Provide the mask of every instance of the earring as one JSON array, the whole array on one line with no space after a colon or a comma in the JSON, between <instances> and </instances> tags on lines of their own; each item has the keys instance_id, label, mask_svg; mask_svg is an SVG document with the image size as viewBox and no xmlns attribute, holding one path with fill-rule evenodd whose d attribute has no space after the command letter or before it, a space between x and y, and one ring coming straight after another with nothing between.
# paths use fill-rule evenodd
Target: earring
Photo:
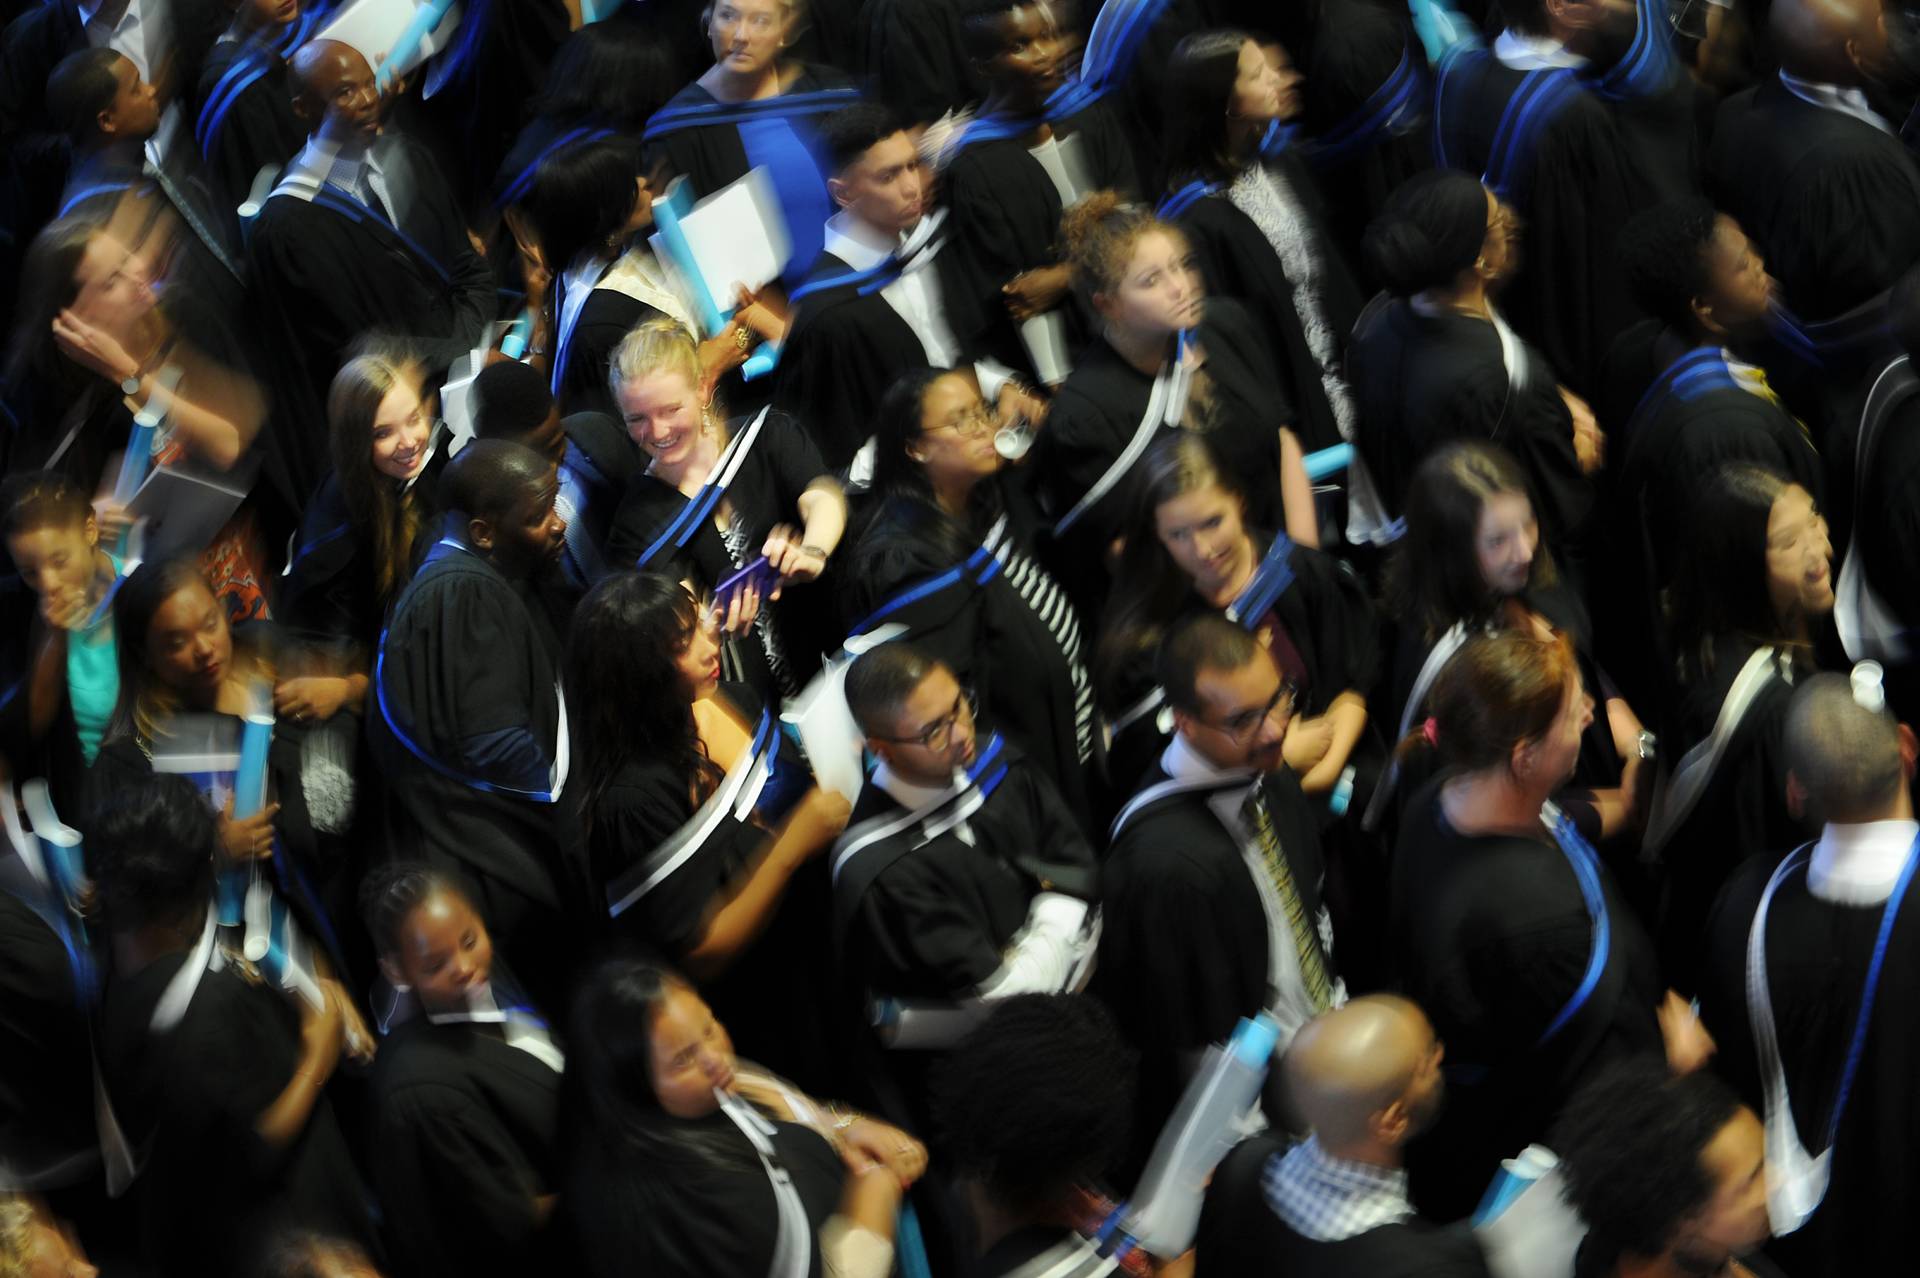
<instances>
[{"instance_id":1,"label":"earring","mask_svg":"<svg viewBox=\"0 0 1920 1278\"><path fill-rule=\"evenodd\" d=\"M403 995L409 993L411 989L410 985L403 983L391 983L390 987L395 994Z\"/></svg>"}]
</instances>

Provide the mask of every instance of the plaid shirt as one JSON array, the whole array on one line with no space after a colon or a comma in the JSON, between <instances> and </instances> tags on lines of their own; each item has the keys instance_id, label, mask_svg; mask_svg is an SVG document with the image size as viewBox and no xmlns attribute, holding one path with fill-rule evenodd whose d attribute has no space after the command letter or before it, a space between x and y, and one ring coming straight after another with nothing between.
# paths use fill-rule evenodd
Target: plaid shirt
<instances>
[{"instance_id":1,"label":"plaid shirt","mask_svg":"<svg viewBox=\"0 0 1920 1278\"><path fill-rule=\"evenodd\" d=\"M1333 1157L1312 1136L1285 1153L1272 1156L1264 1170L1261 1183L1267 1203L1286 1226L1300 1236L1320 1243L1341 1241L1415 1215L1407 1197L1407 1172Z\"/></svg>"}]
</instances>

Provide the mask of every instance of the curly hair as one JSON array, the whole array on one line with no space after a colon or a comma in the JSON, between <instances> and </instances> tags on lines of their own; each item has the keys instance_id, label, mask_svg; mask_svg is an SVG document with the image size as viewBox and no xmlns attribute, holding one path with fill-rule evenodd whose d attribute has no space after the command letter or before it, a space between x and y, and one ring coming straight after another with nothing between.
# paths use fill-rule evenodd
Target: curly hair
<instances>
[{"instance_id":1,"label":"curly hair","mask_svg":"<svg viewBox=\"0 0 1920 1278\"><path fill-rule=\"evenodd\" d=\"M1610 1272L1623 1256L1654 1257L1666 1252L1679 1228L1709 1203L1717 1188L1701 1161L1702 1152L1737 1114L1741 1103L1721 1081L1705 1070L1674 1076L1656 1059L1641 1059L1611 1067L1574 1095L1556 1123L1550 1143L1560 1159L1568 1198L1590 1228L1580 1257L1583 1271Z\"/></svg>"},{"instance_id":2,"label":"curly hair","mask_svg":"<svg viewBox=\"0 0 1920 1278\"><path fill-rule=\"evenodd\" d=\"M1075 1186L1096 1184L1113 1169L1128 1145L1137 1055L1123 1042L1105 1006L1084 995L1033 995L1015 996L996 1003L988 1018L934 1072L932 1096L935 1123L956 1174L977 1179L997 1201L1031 1207L1054 1199Z\"/></svg>"}]
</instances>

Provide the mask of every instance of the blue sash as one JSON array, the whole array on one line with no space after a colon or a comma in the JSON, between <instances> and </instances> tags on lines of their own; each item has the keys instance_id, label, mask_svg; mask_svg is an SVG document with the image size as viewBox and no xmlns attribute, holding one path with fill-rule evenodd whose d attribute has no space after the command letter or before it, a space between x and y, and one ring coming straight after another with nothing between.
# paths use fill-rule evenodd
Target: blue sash
<instances>
[{"instance_id":1,"label":"blue sash","mask_svg":"<svg viewBox=\"0 0 1920 1278\"><path fill-rule=\"evenodd\" d=\"M811 295L845 287L855 287L858 296L869 296L882 290L902 277L908 267L922 255L937 253L945 244L945 223L925 243L908 252L891 254L869 268L847 271L813 280L801 285L789 294L789 303L794 304Z\"/></svg>"},{"instance_id":2,"label":"blue sash","mask_svg":"<svg viewBox=\"0 0 1920 1278\"><path fill-rule=\"evenodd\" d=\"M828 88L736 103L691 103L663 108L652 116L642 134L643 142L653 142L670 134L693 128L745 123L756 119L798 117L826 114L861 101L858 91L852 88Z\"/></svg>"},{"instance_id":3,"label":"blue sash","mask_svg":"<svg viewBox=\"0 0 1920 1278\"><path fill-rule=\"evenodd\" d=\"M266 75L278 57L276 53L257 45L250 45L241 52L219 79L206 101L195 127L195 139L203 156L210 156L219 132L232 108L245 91Z\"/></svg>"},{"instance_id":4,"label":"blue sash","mask_svg":"<svg viewBox=\"0 0 1920 1278\"><path fill-rule=\"evenodd\" d=\"M1545 69L1527 72L1503 109L1481 180L1505 200L1523 202L1540 136L1560 112L1577 99L1583 87L1572 69ZM1486 50L1457 44L1443 59L1438 70L1433 135L1436 162L1440 167L1463 168L1463 157L1450 154L1444 114L1451 91L1465 82L1467 67L1484 76L1498 64Z\"/></svg>"},{"instance_id":5,"label":"blue sash","mask_svg":"<svg viewBox=\"0 0 1920 1278\"><path fill-rule=\"evenodd\" d=\"M1394 71L1350 116L1324 134L1305 143L1302 149L1306 160L1316 168L1336 167L1371 147L1382 134L1394 132L1424 112L1427 87L1421 68L1415 65L1409 52L1404 52Z\"/></svg>"},{"instance_id":6,"label":"blue sash","mask_svg":"<svg viewBox=\"0 0 1920 1278\"><path fill-rule=\"evenodd\" d=\"M1289 561L1294 545L1286 533L1276 533L1271 547L1256 569L1248 584L1224 611L1228 619L1251 631L1284 595L1296 578Z\"/></svg>"},{"instance_id":7,"label":"blue sash","mask_svg":"<svg viewBox=\"0 0 1920 1278\"><path fill-rule=\"evenodd\" d=\"M324 183L311 197L311 203L327 208L356 223L372 222L385 229L398 239L408 250L435 274L443 286L452 286L452 275L431 253L384 215Z\"/></svg>"},{"instance_id":8,"label":"blue sash","mask_svg":"<svg viewBox=\"0 0 1920 1278\"><path fill-rule=\"evenodd\" d=\"M882 604L850 631L850 638L866 634L895 613L956 586L976 587L984 585L1001 572L1001 563L984 544L960 564L934 577L909 588Z\"/></svg>"},{"instance_id":9,"label":"blue sash","mask_svg":"<svg viewBox=\"0 0 1920 1278\"><path fill-rule=\"evenodd\" d=\"M391 626L382 628L373 675L373 687L377 708L383 722L403 748L435 773L476 791L545 804L557 803L558 796L549 790L527 790L470 776L432 756L407 733L396 720L389 705L384 680L384 664ZM415 580L431 565L446 557L449 552L472 553L458 541L442 538L423 561Z\"/></svg>"},{"instance_id":10,"label":"blue sash","mask_svg":"<svg viewBox=\"0 0 1920 1278\"><path fill-rule=\"evenodd\" d=\"M1196 178L1165 196L1155 210L1155 216L1163 220L1177 219L1202 199L1219 194L1226 189L1224 182ZM1273 160L1292 147L1299 134L1296 127L1276 120L1269 124L1256 148L1256 153L1260 160Z\"/></svg>"},{"instance_id":11,"label":"blue sash","mask_svg":"<svg viewBox=\"0 0 1920 1278\"><path fill-rule=\"evenodd\" d=\"M1648 97L1664 88L1671 82L1678 64L1669 35L1671 30L1664 4L1657 6L1650 0L1636 0L1637 17L1635 37L1627 52L1613 68L1600 75L1583 74L1581 78L1594 92L1611 101L1622 101Z\"/></svg>"},{"instance_id":12,"label":"blue sash","mask_svg":"<svg viewBox=\"0 0 1920 1278\"><path fill-rule=\"evenodd\" d=\"M1641 397L1629 419L1628 438L1635 438L1645 422L1671 397L1687 402L1714 391L1729 389L1744 389L1734 377L1719 347L1699 347L1688 352L1669 366Z\"/></svg>"},{"instance_id":13,"label":"blue sash","mask_svg":"<svg viewBox=\"0 0 1920 1278\"><path fill-rule=\"evenodd\" d=\"M587 144L615 136L611 130L590 125L582 125L561 134L540 150L504 189L496 201L496 207L503 207L524 198L530 189L540 165L557 153L572 146Z\"/></svg>"},{"instance_id":14,"label":"blue sash","mask_svg":"<svg viewBox=\"0 0 1920 1278\"><path fill-rule=\"evenodd\" d=\"M711 517L756 441L770 410L763 409L748 427L735 436L717 460L707 480L636 560L634 568L643 570L670 544L677 549L684 549L700 529Z\"/></svg>"},{"instance_id":15,"label":"blue sash","mask_svg":"<svg viewBox=\"0 0 1920 1278\"><path fill-rule=\"evenodd\" d=\"M1578 881L1592 929L1592 940L1589 960L1580 984L1537 1041L1536 1048L1544 1046L1559 1034L1589 1002L1606 968L1610 956L1611 924L1600 878L1599 861L1596 852L1578 831L1572 818L1549 804L1541 813Z\"/></svg>"},{"instance_id":16,"label":"blue sash","mask_svg":"<svg viewBox=\"0 0 1920 1278\"><path fill-rule=\"evenodd\" d=\"M1169 6L1172 0L1108 0L1100 8L1086 38L1078 72L1051 95L1047 105L1049 119L1080 111L1115 90L1134 67L1142 43L1153 25Z\"/></svg>"}]
</instances>

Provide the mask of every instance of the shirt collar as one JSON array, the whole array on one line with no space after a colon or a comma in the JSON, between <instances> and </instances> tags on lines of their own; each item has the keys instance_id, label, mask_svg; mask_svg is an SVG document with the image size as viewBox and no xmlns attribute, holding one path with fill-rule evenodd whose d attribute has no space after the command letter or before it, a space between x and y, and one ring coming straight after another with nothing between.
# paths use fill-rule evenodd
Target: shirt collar
<instances>
[{"instance_id":1,"label":"shirt collar","mask_svg":"<svg viewBox=\"0 0 1920 1278\"><path fill-rule=\"evenodd\" d=\"M826 222L823 250L843 260L853 269L863 271L873 268L893 254L900 246L901 238L890 236L843 209Z\"/></svg>"},{"instance_id":2,"label":"shirt collar","mask_svg":"<svg viewBox=\"0 0 1920 1278\"><path fill-rule=\"evenodd\" d=\"M104 11L115 17L116 21L132 10L137 18L137 0L80 0L76 7L79 18L83 27L89 25Z\"/></svg>"},{"instance_id":3,"label":"shirt collar","mask_svg":"<svg viewBox=\"0 0 1920 1278\"><path fill-rule=\"evenodd\" d=\"M1780 83L1792 94L1813 105L1851 116L1885 133L1891 134L1893 130L1886 120L1873 110L1865 94L1860 89L1801 79L1782 70L1779 74Z\"/></svg>"},{"instance_id":4,"label":"shirt collar","mask_svg":"<svg viewBox=\"0 0 1920 1278\"><path fill-rule=\"evenodd\" d=\"M1890 896L1920 827L1920 823L1908 818L1852 824L1828 824L1813 851L1809 868L1809 890L1815 897L1835 904L1861 906L1881 904Z\"/></svg>"},{"instance_id":5,"label":"shirt collar","mask_svg":"<svg viewBox=\"0 0 1920 1278\"><path fill-rule=\"evenodd\" d=\"M1385 1167L1332 1156L1314 1136L1270 1160L1263 1176L1263 1191L1270 1206L1292 1230L1318 1242L1340 1241L1414 1215L1408 1196L1408 1178L1404 1169Z\"/></svg>"},{"instance_id":6,"label":"shirt collar","mask_svg":"<svg viewBox=\"0 0 1920 1278\"><path fill-rule=\"evenodd\" d=\"M934 801L947 792L948 786L927 787L907 780L891 770L884 760L877 764L871 782L909 811L916 811ZM965 773L955 770L953 785L964 785Z\"/></svg>"},{"instance_id":7,"label":"shirt collar","mask_svg":"<svg viewBox=\"0 0 1920 1278\"><path fill-rule=\"evenodd\" d=\"M1578 69L1587 66L1587 59L1568 50L1563 43L1550 37L1527 34L1510 28L1497 37L1493 51L1496 58L1504 65L1514 70L1529 71L1548 69Z\"/></svg>"},{"instance_id":8,"label":"shirt collar","mask_svg":"<svg viewBox=\"0 0 1920 1278\"><path fill-rule=\"evenodd\" d=\"M377 168L367 143L356 141L341 143L325 140L317 134L310 139L295 160L291 170L309 177L317 183L334 185L357 195L363 168Z\"/></svg>"},{"instance_id":9,"label":"shirt collar","mask_svg":"<svg viewBox=\"0 0 1920 1278\"><path fill-rule=\"evenodd\" d=\"M1161 757L1161 766L1170 779L1180 781L1196 781L1227 778L1228 770L1220 768L1195 750L1184 736L1176 731Z\"/></svg>"}]
</instances>

